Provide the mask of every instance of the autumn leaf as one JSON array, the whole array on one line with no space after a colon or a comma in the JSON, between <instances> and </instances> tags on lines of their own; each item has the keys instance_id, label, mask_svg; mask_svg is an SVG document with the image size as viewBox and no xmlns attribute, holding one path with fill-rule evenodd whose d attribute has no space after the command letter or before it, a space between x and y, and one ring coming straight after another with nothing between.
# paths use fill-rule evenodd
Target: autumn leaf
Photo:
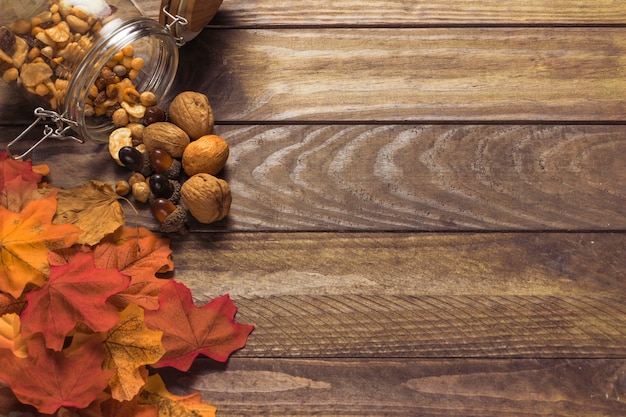
<instances>
[{"instance_id":1,"label":"autumn leaf","mask_svg":"<svg viewBox=\"0 0 626 417\"><path fill-rule=\"evenodd\" d=\"M37 183L25 181L20 175L10 181L6 182L4 187L0 192L0 205L15 213L20 212L26 205L29 201L43 199L46 195L39 192Z\"/></svg>"},{"instance_id":2,"label":"autumn leaf","mask_svg":"<svg viewBox=\"0 0 626 417\"><path fill-rule=\"evenodd\" d=\"M47 257L50 251L71 246L76 242L81 231L77 227L70 225L53 225L51 221L56 209L56 200L53 194L42 200L29 202L20 213L13 213L0 205L0 291L10 294L15 298L19 297L28 283L32 283L38 286L43 285L49 273L50 267Z\"/></svg>"},{"instance_id":3,"label":"autumn leaf","mask_svg":"<svg viewBox=\"0 0 626 417\"><path fill-rule=\"evenodd\" d=\"M58 206L53 222L59 224L69 223L78 226L85 233L79 237L78 243L90 245L96 245L105 236L112 233L124 224L124 216L123 209L119 201L120 197L109 184L93 180L86 184L69 190L60 189L57 196Z\"/></svg>"},{"instance_id":4,"label":"autumn leaf","mask_svg":"<svg viewBox=\"0 0 626 417\"><path fill-rule=\"evenodd\" d=\"M113 398L120 401L132 399L141 389L145 383L140 371L142 366L155 363L162 357L165 351L161 343L162 332L148 329L144 322L144 310L138 306L130 304L119 316L119 323L107 333L103 342L108 353L104 365L105 369L115 369L116 373L113 377L110 384Z\"/></svg>"},{"instance_id":5,"label":"autumn leaf","mask_svg":"<svg viewBox=\"0 0 626 417\"><path fill-rule=\"evenodd\" d=\"M234 323L234 317L237 310L228 296L216 298L202 307L196 307L193 302L191 292L185 285L174 281L169 281L163 288L159 296L160 307L157 311L145 311L145 321L149 328L163 330L162 342L166 352L163 358L154 366L159 367L170 366L186 372L199 353L218 361L226 361L232 352L244 346L248 336L254 327L250 325Z\"/></svg>"},{"instance_id":6,"label":"autumn leaf","mask_svg":"<svg viewBox=\"0 0 626 417\"><path fill-rule=\"evenodd\" d=\"M27 294L28 305L22 314L22 333L26 337L38 332L44 333L46 346L55 350L61 350L66 336L79 323L83 323L95 332L104 332L112 328L119 321L117 308L107 303L107 299L112 295L128 287L129 279L114 268L99 269L95 267L92 253L77 253L66 265L52 267L49 280L44 286Z\"/></svg>"},{"instance_id":7,"label":"autumn leaf","mask_svg":"<svg viewBox=\"0 0 626 417\"><path fill-rule=\"evenodd\" d=\"M14 160L10 158L7 152L4 151L0 153L0 191L2 191L7 183L18 177L22 177L23 181L36 184L40 182L42 177L40 174L33 172L32 167L32 161Z\"/></svg>"},{"instance_id":8,"label":"autumn leaf","mask_svg":"<svg viewBox=\"0 0 626 417\"><path fill-rule=\"evenodd\" d=\"M0 315L8 314L13 313L20 315L26 306L27 302L25 292L19 298L15 298L9 294L3 293L0 292Z\"/></svg>"},{"instance_id":9,"label":"autumn leaf","mask_svg":"<svg viewBox=\"0 0 626 417\"><path fill-rule=\"evenodd\" d=\"M15 313L11 313L0 316L0 349L9 349L16 357L23 358L27 357L28 353L26 343L21 336L21 330L20 317Z\"/></svg>"},{"instance_id":10,"label":"autumn leaf","mask_svg":"<svg viewBox=\"0 0 626 417\"><path fill-rule=\"evenodd\" d=\"M130 303L136 304L146 309L154 310L158 308L158 294L167 281L155 277L155 273L161 273L173 270L173 263L171 259L171 251L169 243L169 239L161 237L144 228L128 228L124 227L103 239L95 248L96 266L101 267L113 267L132 278L129 287L115 296L111 301L121 309L125 308Z\"/></svg>"},{"instance_id":11,"label":"autumn leaf","mask_svg":"<svg viewBox=\"0 0 626 417\"><path fill-rule=\"evenodd\" d=\"M83 408L88 406L106 387L114 371L102 370L101 365L104 358L104 349L98 336L93 337L78 348L70 355L45 348L44 339L39 335L29 339L27 343L30 356L23 359L18 359L9 351L0 351L0 379L7 382L18 399L23 403L33 405L42 413L51 414L56 412L61 406Z\"/></svg>"},{"instance_id":12,"label":"autumn leaf","mask_svg":"<svg viewBox=\"0 0 626 417\"><path fill-rule=\"evenodd\" d=\"M173 394L168 391L160 375L154 374L149 377L146 385L140 396L140 402L144 404L150 404L159 406L159 417L170 416L201 417L216 417L216 407L202 401L201 393L195 392L186 396L178 396Z\"/></svg>"},{"instance_id":13,"label":"autumn leaf","mask_svg":"<svg viewBox=\"0 0 626 417\"><path fill-rule=\"evenodd\" d=\"M105 402L101 405L101 413L102 417L159 417L159 410L157 405L147 405L141 404L139 396L135 396L134 398L128 401L119 401L112 399Z\"/></svg>"}]
</instances>

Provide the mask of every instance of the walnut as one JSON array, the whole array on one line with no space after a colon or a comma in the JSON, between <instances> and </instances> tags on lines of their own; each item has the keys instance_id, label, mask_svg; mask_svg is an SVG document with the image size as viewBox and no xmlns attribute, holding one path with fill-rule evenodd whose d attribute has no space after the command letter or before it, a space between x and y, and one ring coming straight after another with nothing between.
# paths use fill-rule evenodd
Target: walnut
<instances>
[{"instance_id":1,"label":"walnut","mask_svg":"<svg viewBox=\"0 0 626 417\"><path fill-rule=\"evenodd\" d=\"M227 141L216 135L205 135L190 143L186 148L182 157L182 165L186 174L190 176L200 173L207 173L213 175L217 174L225 165L229 155L229 147Z\"/></svg>"},{"instance_id":2,"label":"walnut","mask_svg":"<svg viewBox=\"0 0 626 417\"><path fill-rule=\"evenodd\" d=\"M156 149L162 149L168 152L172 157L177 158L182 157L184 150L190 142L189 136L179 127L169 122L156 122L145 127L143 131L143 142L148 150L151 152Z\"/></svg>"},{"instance_id":3,"label":"walnut","mask_svg":"<svg viewBox=\"0 0 626 417\"><path fill-rule=\"evenodd\" d=\"M209 103L207 96L199 92L187 91L177 95L171 103L169 109L169 114L171 121L187 133L191 139L196 139L200 137L211 133L214 125L214 119L212 109Z\"/></svg>"},{"instance_id":4,"label":"walnut","mask_svg":"<svg viewBox=\"0 0 626 417\"><path fill-rule=\"evenodd\" d=\"M228 214L232 200L230 187L226 181L205 173L201 173L193 176L183 183L181 189L181 195L182 201L194 218L200 222L207 224L224 218Z\"/></svg>"}]
</instances>

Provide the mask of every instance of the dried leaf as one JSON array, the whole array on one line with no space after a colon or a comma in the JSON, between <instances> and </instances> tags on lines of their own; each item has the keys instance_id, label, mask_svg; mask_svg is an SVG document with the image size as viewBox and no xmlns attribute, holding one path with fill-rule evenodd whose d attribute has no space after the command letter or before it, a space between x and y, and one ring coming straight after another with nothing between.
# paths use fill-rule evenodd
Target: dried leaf
<instances>
[{"instance_id":1,"label":"dried leaf","mask_svg":"<svg viewBox=\"0 0 626 417\"><path fill-rule=\"evenodd\" d=\"M176 416L195 417L216 417L216 407L202 401L201 394L196 392L186 396L176 396L168 391L162 379L157 373L148 378L148 381L140 396L140 402L143 404L150 404L159 406L159 417L172 417Z\"/></svg>"},{"instance_id":2,"label":"dried leaf","mask_svg":"<svg viewBox=\"0 0 626 417\"><path fill-rule=\"evenodd\" d=\"M27 357L28 353L26 343L21 336L21 327L19 314L11 313L0 316L0 349L9 349L16 357L23 358Z\"/></svg>"},{"instance_id":3,"label":"dried leaf","mask_svg":"<svg viewBox=\"0 0 626 417\"><path fill-rule=\"evenodd\" d=\"M232 352L243 347L254 326L234 323L236 308L228 296L216 298L202 307L196 307L193 302L191 291L183 284L170 280L163 288L159 296L160 304L159 310L145 312L145 320L148 327L163 331L162 343L166 350L165 356L154 366L159 367L170 366L187 372L197 355L202 354L218 361L226 361Z\"/></svg>"},{"instance_id":4,"label":"dried leaf","mask_svg":"<svg viewBox=\"0 0 626 417\"><path fill-rule=\"evenodd\" d=\"M89 245L94 245L101 241L106 235L112 233L124 224L124 216L123 209L119 201L120 197L110 185L99 181L93 180L86 184L69 190L59 190L57 197L58 205L56 215L53 220L55 224L69 223L78 226L85 233L79 237L78 243Z\"/></svg>"},{"instance_id":5,"label":"dried leaf","mask_svg":"<svg viewBox=\"0 0 626 417\"><path fill-rule=\"evenodd\" d=\"M8 383L16 396L22 403L34 405L41 413L53 414L62 406L82 408L87 407L106 387L114 371L102 370L101 366L104 356L103 345L98 337L93 337L69 355L46 348L42 337L38 336L29 339L27 343L30 356L23 359L16 358L10 351L0 350L0 378Z\"/></svg>"},{"instance_id":6,"label":"dried leaf","mask_svg":"<svg viewBox=\"0 0 626 417\"><path fill-rule=\"evenodd\" d=\"M144 310L136 305L129 305L119 316L119 323L109 331L103 341L108 353L104 365L105 369L116 369L116 373L113 377L110 384L113 398L120 401L132 399L138 393L145 383L140 371L141 366L155 363L162 357L165 351L161 343L162 332L148 329L144 322Z\"/></svg>"},{"instance_id":7,"label":"dried leaf","mask_svg":"<svg viewBox=\"0 0 626 417\"><path fill-rule=\"evenodd\" d=\"M68 247L75 243L81 231L76 227L68 224L60 225L53 225L51 221L56 209L56 200L53 194L40 201L32 201L19 213L12 213L0 205L0 291L10 294L16 298L20 296L27 284L32 283L38 286L43 285L49 274L50 266L47 258L50 251Z\"/></svg>"},{"instance_id":8,"label":"dried leaf","mask_svg":"<svg viewBox=\"0 0 626 417\"><path fill-rule=\"evenodd\" d=\"M55 350L61 350L66 336L80 322L93 331L98 332L109 331L118 321L118 312L116 308L107 303L107 299L112 295L128 287L129 279L114 268L99 269L95 267L92 253L77 253L67 265L52 267L49 282L42 287L27 294L28 304L22 315L22 333L26 337L38 332L44 333L46 346Z\"/></svg>"}]
</instances>

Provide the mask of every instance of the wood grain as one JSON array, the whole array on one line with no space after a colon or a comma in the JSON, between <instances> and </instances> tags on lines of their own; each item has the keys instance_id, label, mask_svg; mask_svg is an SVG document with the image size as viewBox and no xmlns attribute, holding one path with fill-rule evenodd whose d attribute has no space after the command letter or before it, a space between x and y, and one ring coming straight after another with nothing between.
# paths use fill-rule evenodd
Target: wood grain
<instances>
[{"instance_id":1,"label":"wood grain","mask_svg":"<svg viewBox=\"0 0 626 417\"><path fill-rule=\"evenodd\" d=\"M624 65L626 28L446 28L408 29L355 29L205 30L193 43L193 48L182 49L178 80L180 89L195 89L206 93L211 100L218 123L297 122L376 122L529 122L622 122L626 113ZM23 103L3 85L0 123L16 123L15 114L5 109ZM21 122L31 121L33 114L23 114Z\"/></svg>"},{"instance_id":2,"label":"wood grain","mask_svg":"<svg viewBox=\"0 0 626 417\"><path fill-rule=\"evenodd\" d=\"M181 50L180 88L199 88L210 97L214 106L216 121L223 123L253 121L325 122L330 121L360 122L491 121L622 121L626 112L624 67L623 58L626 54L625 28L539 28L531 30L523 28L437 28L431 29L383 29L205 30L196 40L193 48Z\"/></svg>"},{"instance_id":3,"label":"wood grain","mask_svg":"<svg viewBox=\"0 0 626 417\"><path fill-rule=\"evenodd\" d=\"M626 411L624 402L626 361L622 360L475 360L454 359L444 360L409 360L343 359L280 360L246 359L235 357L224 367L206 362L199 361L189 374L173 372L167 373L170 386L180 394L199 390L205 400L216 405L220 416L228 417L253 415L274 416L406 416L410 415L439 416L623 416Z\"/></svg>"},{"instance_id":4,"label":"wood grain","mask_svg":"<svg viewBox=\"0 0 626 417\"><path fill-rule=\"evenodd\" d=\"M232 187L234 199L228 219L206 227L191 221L191 230L279 230L283 231L376 230L626 230L625 182L626 176L621 155L626 151L625 126L602 125L552 126L522 125L412 125L240 126L217 126L216 131L230 143L231 157L222 175ZM81 145L70 142L51 141L33 154L35 161L48 163L52 170L50 181L60 187L71 188L95 178L112 183L129 176L127 171L113 163L105 146L89 143ZM127 206L128 219L155 229L153 217L139 204L141 215L138 220ZM5 135L16 135L20 128L4 129Z\"/></svg>"},{"instance_id":5,"label":"wood grain","mask_svg":"<svg viewBox=\"0 0 626 417\"><path fill-rule=\"evenodd\" d=\"M199 305L225 292L231 295L240 309L238 320L258 326L240 356L253 357L466 357L623 357L626 353L626 309L624 305L624 239L624 234L390 234L308 233L271 234L229 233L174 238L172 246L175 254L176 278L191 287Z\"/></svg>"},{"instance_id":6,"label":"wood grain","mask_svg":"<svg viewBox=\"0 0 626 417\"><path fill-rule=\"evenodd\" d=\"M435 0L427 2L409 2L398 0L376 0L365 3L358 0L322 3L313 1L281 1L259 0L252 2L241 0L225 0L211 25L228 25L237 27L278 26L391 26L448 25L532 25L543 24L580 25L623 24L626 20L626 11L620 2L608 0L555 0L551 1L491 0L458 1L454 0ZM139 2L148 16L157 17L159 12L159 0L143 0Z\"/></svg>"}]
</instances>

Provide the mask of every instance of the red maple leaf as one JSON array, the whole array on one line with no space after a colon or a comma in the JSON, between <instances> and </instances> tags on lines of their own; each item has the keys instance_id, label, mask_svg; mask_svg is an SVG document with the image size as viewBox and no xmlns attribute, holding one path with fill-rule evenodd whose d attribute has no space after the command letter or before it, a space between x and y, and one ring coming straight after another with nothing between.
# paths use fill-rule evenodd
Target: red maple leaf
<instances>
[{"instance_id":1,"label":"red maple leaf","mask_svg":"<svg viewBox=\"0 0 626 417\"><path fill-rule=\"evenodd\" d=\"M6 183L20 176L25 182L40 183L42 176L32 171L32 162L28 161L16 160L11 159L6 151L0 152L0 192L4 189Z\"/></svg>"},{"instance_id":2,"label":"red maple leaf","mask_svg":"<svg viewBox=\"0 0 626 417\"><path fill-rule=\"evenodd\" d=\"M148 327L163 331L162 342L166 352L160 361L154 366L159 367L170 366L183 371L187 371L197 356L202 354L218 361L226 361L232 352L245 346L248 336L254 328L250 325L234 323L234 317L237 309L227 295L215 299L201 307L194 306L191 291L184 285L175 281L169 281L163 288L159 296L160 308L154 311L146 311L144 319Z\"/></svg>"},{"instance_id":3,"label":"red maple leaf","mask_svg":"<svg viewBox=\"0 0 626 417\"><path fill-rule=\"evenodd\" d=\"M119 320L118 312L115 307L107 303L107 299L112 295L127 288L130 279L113 268L99 269L95 267L93 253L76 253L66 265L52 267L49 280L44 286L27 294L28 304L21 317L23 337L27 337L35 333L40 332L44 334L46 346L55 350L62 350L65 336L79 323L83 323L95 332L102 332L110 330Z\"/></svg>"},{"instance_id":4,"label":"red maple leaf","mask_svg":"<svg viewBox=\"0 0 626 417\"><path fill-rule=\"evenodd\" d=\"M0 350L0 379L8 383L16 396L22 403L33 405L42 413L51 414L57 411L61 406L82 408L87 407L106 387L114 371L110 370L103 370L101 365L104 359L104 349L98 335L93 336L69 355L64 352L57 352L46 348L42 337L37 336L30 339L28 343L29 357L22 359L17 358L8 350Z\"/></svg>"}]
</instances>

